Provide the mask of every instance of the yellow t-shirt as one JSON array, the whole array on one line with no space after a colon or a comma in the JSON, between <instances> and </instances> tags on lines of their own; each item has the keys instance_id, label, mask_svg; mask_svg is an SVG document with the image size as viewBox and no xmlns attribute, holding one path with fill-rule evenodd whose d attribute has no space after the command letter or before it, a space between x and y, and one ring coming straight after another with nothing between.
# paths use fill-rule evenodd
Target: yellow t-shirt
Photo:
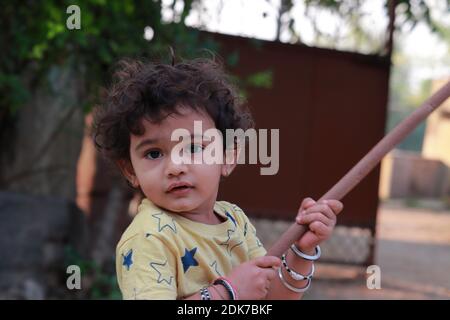
<instances>
[{"instance_id":1,"label":"yellow t-shirt","mask_svg":"<svg viewBox=\"0 0 450 320\"><path fill-rule=\"evenodd\" d=\"M118 283L124 299L179 299L196 293L203 287L213 282L217 277L227 275L233 267L252 259L267 254L256 235L256 230L242 210L235 205L225 201L216 201L214 211L226 219L223 223L212 225L192 221L179 215L170 213L156 206L149 199L144 199L139 206L137 215L122 236L117 246L116 253L116 267Z\"/></svg>"}]
</instances>

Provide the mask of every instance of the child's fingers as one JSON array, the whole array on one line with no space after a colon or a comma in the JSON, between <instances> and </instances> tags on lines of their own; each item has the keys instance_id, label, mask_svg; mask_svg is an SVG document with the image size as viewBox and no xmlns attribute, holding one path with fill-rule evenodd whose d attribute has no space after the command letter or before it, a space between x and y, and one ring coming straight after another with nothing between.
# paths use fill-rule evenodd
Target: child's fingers
<instances>
[{"instance_id":1,"label":"child's fingers","mask_svg":"<svg viewBox=\"0 0 450 320\"><path fill-rule=\"evenodd\" d=\"M343 210L344 206L342 202L337 200L325 200L330 208L331 208L336 216L338 214Z\"/></svg>"},{"instance_id":2,"label":"child's fingers","mask_svg":"<svg viewBox=\"0 0 450 320\"><path fill-rule=\"evenodd\" d=\"M320 212L316 212L308 214L298 217L297 216L296 223L308 225L313 222L315 221L319 221L328 226L334 227L335 223L335 219L331 219L327 217L327 216Z\"/></svg>"},{"instance_id":3,"label":"child's fingers","mask_svg":"<svg viewBox=\"0 0 450 320\"><path fill-rule=\"evenodd\" d=\"M269 287L270 285L270 281L272 281L275 277L276 273L274 269L270 268L270 269L268 268L266 269L263 270L263 271L265 274L265 278L267 279L266 281L268 285Z\"/></svg>"},{"instance_id":4,"label":"child's fingers","mask_svg":"<svg viewBox=\"0 0 450 320\"><path fill-rule=\"evenodd\" d=\"M336 220L336 216L332 209L326 204L317 204L312 207L308 208L302 215L308 215L315 212L320 212L324 214L327 217L332 220Z\"/></svg>"},{"instance_id":5,"label":"child's fingers","mask_svg":"<svg viewBox=\"0 0 450 320\"><path fill-rule=\"evenodd\" d=\"M273 256L264 256L254 259L254 261L255 265L262 268L267 268L278 267L281 265L281 261L280 258Z\"/></svg>"},{"instance_id":6,"label":"child's fingers","mask_svg":"<svg viewBox=\"0 0 450 320\"><path fill-rule=\"evenodd\" d=\"M304 198L302 202L300 207L300 211L303 210L304 210L310 207L316 203L317 202L312 199L313 198L307 197L308 198Z\"/></svg>"},{"instance_id":7,"label":"child's fingers","mask_svg":"<svg viewBox=\"0 0 450 320\"><path fill-rule=\"evenodd\" d=\"M325 236L331 233L331 228L320 221L314 221L309 225L309 229L316 234L320 236Z\"/></svg>"}]
</instances>

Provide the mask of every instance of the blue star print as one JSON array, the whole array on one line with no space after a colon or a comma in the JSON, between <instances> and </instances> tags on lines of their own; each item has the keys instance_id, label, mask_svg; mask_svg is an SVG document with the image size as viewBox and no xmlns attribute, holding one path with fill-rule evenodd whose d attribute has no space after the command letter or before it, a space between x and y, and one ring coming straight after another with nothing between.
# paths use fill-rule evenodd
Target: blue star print
<instances>
[{"instance_id":1,"label":"blue star print","mask_svg":"<svg viewBox=\"0 0 450 320\"><path fill-rule=\"evenodd\" d=\"M133 263L132 258L132 254L133 252L131 248L127 253L126 255L122 254L123 258L123 262L122 264L124 267L125 265L128 271Z\"/></svg>"},{"instance_id":2,"label":"blue star print","mask_svg":"<svg viewBox=\"0 0 450 320\"><path fill-rule=\"evenodd\" d=\"M235 226L237 226L237 224L235 220L232 215L228 212L226 212L226 216L232 221Z\"/></svg>"},{"instance_id":3,"label":"blue star print","mask_svg":"<svg viewBox=\"0 0 450 320\"><path fill-rule=\"evenodd\" d=\"M197 260L194 257L195 254L197 249L195 246L192 250L187 250L185 247L185 253L183 257L181 258L183 266L184 273L192 266L197 266L199 265Z\"/></svg>"}]
</instances>

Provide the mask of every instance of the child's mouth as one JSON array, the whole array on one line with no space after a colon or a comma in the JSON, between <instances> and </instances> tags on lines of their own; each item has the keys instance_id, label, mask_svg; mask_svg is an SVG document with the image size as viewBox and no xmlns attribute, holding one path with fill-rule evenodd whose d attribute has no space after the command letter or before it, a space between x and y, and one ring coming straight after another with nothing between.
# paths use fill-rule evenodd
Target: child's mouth
<instances>
[{"instance_id":1,"label":"child's mouth","mask_svg":"<svg viewBox=\"0 0 450 320\"><path fill-rule=\"evenodd\" d=\"M191 188L188 186L178 186L180 187L176 187L171 190L171 191L176 190L180 190L188 188Z\"/></svg>"},{"instance_id":2,"label":"child's mouth","mask_svg":"<svg viewBox=\"0 0 450 320\"><path fill-rule=\"evenodd\" d=\"M179 195L184 195L188 193L193 187L187 186L178 186L180 187L175 187L170 190L169 192L170 194Z\"/></svg>"}]
</instances>

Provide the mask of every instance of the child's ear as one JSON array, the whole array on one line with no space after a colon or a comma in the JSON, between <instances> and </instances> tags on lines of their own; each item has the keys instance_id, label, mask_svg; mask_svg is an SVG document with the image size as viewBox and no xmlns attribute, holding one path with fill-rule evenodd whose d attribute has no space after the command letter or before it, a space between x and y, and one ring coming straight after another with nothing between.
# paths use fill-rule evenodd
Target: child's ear
<instances>
[{"instance_id":1,"label":"child's ear","mask_svg":"<svg viewBox=\"0 0 450 320\"><path fill-rule=\"evenodd\" d=\"M237 162L239 158L241 149L236 144L233 149L226 149L224 158L225 158L224 164L222 164L221 173L224 177L226 177L230 175L237 165Z\"/></svg>"},{"instance_id":2,"label":"child's ear","mask_svg":"<svg viewBox=\"0 0 450 320\"><path fill-rule=\"evenodd\" d=\"M125 159L121 159L116 161L116 163L122 173L128 181L132 187L137 188L139 187L139 183L134 171L134 170L130 161Z\"/></svg>"}]
</instances>

